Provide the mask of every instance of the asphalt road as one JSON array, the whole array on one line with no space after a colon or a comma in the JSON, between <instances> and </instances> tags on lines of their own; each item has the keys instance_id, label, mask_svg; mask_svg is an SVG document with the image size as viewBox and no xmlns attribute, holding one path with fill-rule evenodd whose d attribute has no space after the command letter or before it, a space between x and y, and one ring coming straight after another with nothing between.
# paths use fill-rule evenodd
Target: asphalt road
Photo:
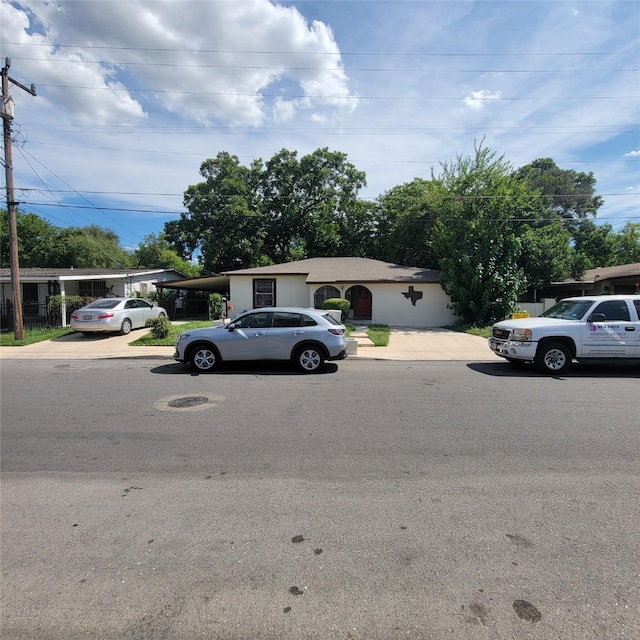
<instances>
[{"instance_id":1,"label":"asphalt road","mask_svg":"<svg viewBox=\"0 0 640 640\"><path fill-rule=\"evenodd\" d=\"M165 359L78 361L1 360L2 568L2 638L38 640L193 639L239 640L538 639L639 639L640 599L639 509L640 398L638 369L575 367L567 377L549 378L502 363L349 361L327 365L322 375L302 376L285 367L235 368L200 377Z\"/></svg>"}]
</instances>

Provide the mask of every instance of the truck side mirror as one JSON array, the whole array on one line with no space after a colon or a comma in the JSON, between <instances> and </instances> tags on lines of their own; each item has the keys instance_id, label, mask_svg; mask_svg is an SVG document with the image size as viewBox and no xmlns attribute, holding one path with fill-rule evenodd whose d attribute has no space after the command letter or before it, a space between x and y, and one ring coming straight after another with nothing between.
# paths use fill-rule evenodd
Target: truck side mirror
<instances>
[{"instance_id":1,"label":"truck side mirror","mask_svg":"<svg viewBox=\"0 0 640 640\"><path fill-rule=\"evenodd\" d=\"M604 322L606 319L605 315L601 313L594 313L589 317L588 322L595 323L600 322Z\"/></svg>"}]
</instances>

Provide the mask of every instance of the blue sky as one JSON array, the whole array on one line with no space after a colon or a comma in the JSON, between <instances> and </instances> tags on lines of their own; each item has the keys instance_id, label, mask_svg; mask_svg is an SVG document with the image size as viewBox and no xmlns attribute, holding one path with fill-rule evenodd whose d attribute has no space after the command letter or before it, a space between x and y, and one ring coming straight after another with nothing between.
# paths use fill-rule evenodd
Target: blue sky
<instances>
[{"instance_id":1,"label":"blue sky","mask_svg":"<svg viewBox=\"0 0 640 640\"><path fill-rule=\"evenodd\" d=\"M165 222L180 217L184 189L200 180L199 164L225 150L247 165L257 157L266 161L283 147L303 155L323 146L346 153L350 162L366 173L368 185L359 195L370 200L395 186L439 171L440 164L470 153L479 140L517 167L542 157L552 157L561 168L594 173L605 203L597 218L619 230L628 221L640 222L640 3L612 1L539 1L433 2L429 0L340 0L280 2L265 0L181 0L147 2L134 0L0 1L0 57L11 57L10 76L25 85L36 84L37 98L11 85L15 108L13 127L14 182L22 210L35 212L60 226L96 224L117 232L124 247L135 248L148 233L161 233Z\"/></svg>"}]
</instances>

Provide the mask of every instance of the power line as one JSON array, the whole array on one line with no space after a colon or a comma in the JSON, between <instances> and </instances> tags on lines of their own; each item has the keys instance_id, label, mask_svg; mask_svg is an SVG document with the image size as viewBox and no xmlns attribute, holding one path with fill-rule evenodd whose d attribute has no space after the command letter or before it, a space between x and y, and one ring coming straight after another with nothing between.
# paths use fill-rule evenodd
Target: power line
<instances>
[{"instance_id":1,"label":"power line","mask_svg":"<svg viewBox=\"0 0 640 640\"><path fill-rule=\"evenodd\" d=\"M14 57L14 59L32 62L39 62L55 64L65 63L77 65L80 61L83 65L98 65L102 66L121 65L143 67L214 69L235 69L280 71L284 67L289 71L304 71L333 70L329 68L325 69L315 66L265 65L231 64L173 63L154 62L91 60L83 60L18 57ZM514 74L519 73L561 73L638 72L640 68L636 67L630 68L577 68L521 69L488 68L470 69L440 68L399 68L377 67L349 67L340 70L351 72L400 73L473 73L477 74L488 73Z\"/></svg>"},{"instance_id":2,"label":"power line","mask_svg":"<svg viewBox=\"0 0 640 640\"><path fill-rule=\"evenodd\" d=\"M477 98L470 96L380 96L363 95L302 94L287 94L285 98L311 98L323 100L346 100L407 101L453 101L460 102L466 98L479 102L495 99L502 101L574 101L597 100L635 100L640 98L640 94L629 95L579 96L554 97L536 96L481 96ZM50 88L97 91L107 91L111 93L146 93L200 96L284 98L281 93L243 92L193 91L184 91L172 89L143 89L123 87L107 86L92 87L88 86L49 84L43 83L38 86Z\"/></svg>"},{"instance_id":3,"label":"power line","mask_svg":"<svg viewBox=\"0 0 640 640\"><path fill-rule=\"evenodd\" d=\"M488 53L466 52L362 52L336 51L290 51L234 49L217 49L165 48L157 47L151 48L98 45L19 42L2 42L3 45L52 48L59 49L76 49L151 52L182 53L203 53L275 55L344 56L399 57L523 57L554 57L634 55L638 55L638 51L617 51L597 52L593 51L553 52L538 52L534 53L522 52L492 52Z\"/></svg>"}]
</instances>

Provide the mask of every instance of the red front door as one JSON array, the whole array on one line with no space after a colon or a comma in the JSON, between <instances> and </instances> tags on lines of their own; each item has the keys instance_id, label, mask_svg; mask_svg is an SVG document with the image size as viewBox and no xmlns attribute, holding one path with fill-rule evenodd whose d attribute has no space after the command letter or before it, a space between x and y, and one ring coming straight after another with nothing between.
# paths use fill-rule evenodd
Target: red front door
<instances>
[{"instance_id":1,"label":"red front door","mask_svg":"<svg viewBox=\"0 0 640 640\"><path fill-rule=\"evenodd\" d=\"M372 296L370 291L365 287L360 285L356 285L350 288L351 294L351 304L353 311L353 318L371 318L372 308Z\"/></svg>"}]
</instances>

